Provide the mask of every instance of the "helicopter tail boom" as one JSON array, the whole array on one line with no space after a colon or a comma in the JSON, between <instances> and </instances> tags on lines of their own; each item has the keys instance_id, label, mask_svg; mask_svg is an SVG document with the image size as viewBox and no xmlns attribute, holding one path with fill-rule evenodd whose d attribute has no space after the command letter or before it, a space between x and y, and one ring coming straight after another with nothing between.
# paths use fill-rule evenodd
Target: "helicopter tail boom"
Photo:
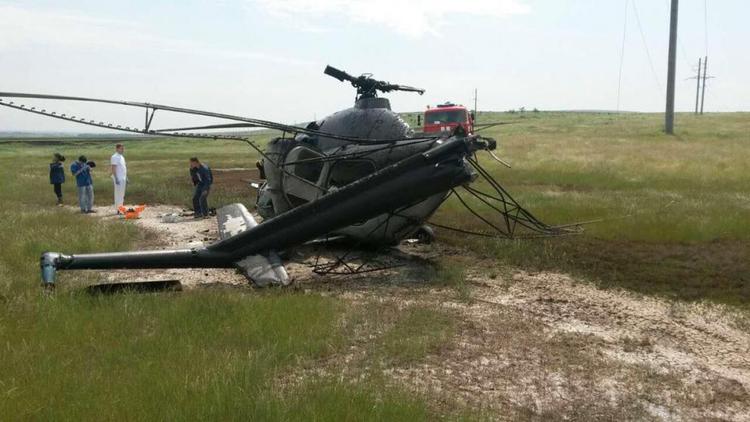
<instances>
[{"instance_id":1,"label":"helicopter tail boom","mask_svg":"<svg viewBox=\"0 0 750 422\"><path fill-rule=\"evenodd\" d=\"M41 258L42 281L45 286L54 286L56 270L95 269L209 268L239 268L255 285L267 285L274 276L267 272L265 266L276 273L280 284L286 284L283 274L279 275L278 260L274 251L283 250L323 236L337 229L361 222L386 213L395 213L437 193L446 192L471 180L472 172L463 159L474 150L471 138L455 137L438 143L427 151L415 154L304 205L297 207L253 227L237 227L231 230L222 227L223 239L211 245L177 250L143 251L70 255L53 252L45 252ZM218 224L226 226L230 218L242 217L226 213ZM247 259L260 256L268 259Z\"/></svg>"}]
</instances>

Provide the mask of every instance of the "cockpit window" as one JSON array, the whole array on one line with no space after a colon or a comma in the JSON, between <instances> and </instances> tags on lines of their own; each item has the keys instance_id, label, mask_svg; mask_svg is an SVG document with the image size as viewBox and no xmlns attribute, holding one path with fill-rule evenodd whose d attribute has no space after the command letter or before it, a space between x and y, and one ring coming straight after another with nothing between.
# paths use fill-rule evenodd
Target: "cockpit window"
<instances>
[{"instance_id":1,"label":"cockpit window","mask_svg":"<svg viewBox=\"0 0 750 422\"><path fill-rule=\"evenodd\" d=\"M317 183L324 165L323 161L315 160L322 157L322 155L310 149L302 147L299 147L292 150L287 158L287 162L295 162L291 166L291 172L297 176L314 183ZM305 162L305 160L310 160L310 162Z\"/></svg>"},{"instance_id":2,"label":"cockpit window","mask_svg":"<svg viewBox=\"0 0 750 422\"><path fill-rule=\"evenodd\" d=\"M329 187L342 187L372 173L376 170L374 163L369 160L342 160L334 163L331 169L329 179Z\"/></svg>"}]
</instances>

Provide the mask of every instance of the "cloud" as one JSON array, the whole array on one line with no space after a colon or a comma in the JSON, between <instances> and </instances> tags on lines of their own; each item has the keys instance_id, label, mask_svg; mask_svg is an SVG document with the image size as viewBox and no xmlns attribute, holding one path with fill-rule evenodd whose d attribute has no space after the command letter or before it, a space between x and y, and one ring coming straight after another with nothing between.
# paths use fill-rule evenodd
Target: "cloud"
<instances>
[{"instance_id":1,"label":"cloud","mask_svg":"<svg viewBox=\"0 0 750 422\"><path fill-rule=\"evenodd\" d=\"M0 3L0 50L5 50L25 48L31 45L40 45L49 44L57 46L92 46L105 45L112 40L111 33L137 35L134 25L124 21L94 17L68 11Z\"/></svg>"},{"instance_id":2,"label":"cloud","mask_svg":"<svg viewBox=\"0 0 750 422\"><path fill-rule=\"evenodd\" d=\"M500 18L512 15L530 13L530 7L521 0L384 0L378 1L368 0L248 0L270 14L285 20L290 19L302 28L324 29L324 24L321 20L339 17L358 23L380 26L413 38L418 38L427 34L439 36L442 29L446 27L454 17L462 15Z\"/></svg>"},{"instance_id":3,"label":"cloud","mask_svg":"<svg viewBox=\"0 0 750 422\"><path fill-rule=\"evenodd\" d=\"M179 39L160 35L147 26L136 22L89 15L76 11L55 8L22 6L16 4L0 3L0 52L9 52L27 50L35 51L38 47L52 47L67 50L88 50L105 48L110 51L131 54L135 52L142 53L144 49L171 54L198 56L206 59L237 60L253 60L290 65L304 66L314 64L308 61L258 51L239 49L230 49L194 40Z\"/></svg>"}]
</instances>

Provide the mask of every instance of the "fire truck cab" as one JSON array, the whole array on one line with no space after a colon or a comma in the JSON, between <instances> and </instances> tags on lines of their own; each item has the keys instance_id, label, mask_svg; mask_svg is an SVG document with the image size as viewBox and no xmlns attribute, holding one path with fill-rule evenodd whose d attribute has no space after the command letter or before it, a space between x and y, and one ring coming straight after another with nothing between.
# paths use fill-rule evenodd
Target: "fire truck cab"
<instances>
[{"instance_id":1,"label":"fire truck cab","mask_svg":"<svg viewBox=\"0 0 750 422\"><path fill-rule=\"evenodd\" d=\"M434 108L429 107L424 113L424 126L423 130L425 133L446 132L452 132L458 126L462 126L467 133L471 134L474 130L474 116L463 106L447 102L447 103L438 105Z\"/></svg>"}]
</instances>

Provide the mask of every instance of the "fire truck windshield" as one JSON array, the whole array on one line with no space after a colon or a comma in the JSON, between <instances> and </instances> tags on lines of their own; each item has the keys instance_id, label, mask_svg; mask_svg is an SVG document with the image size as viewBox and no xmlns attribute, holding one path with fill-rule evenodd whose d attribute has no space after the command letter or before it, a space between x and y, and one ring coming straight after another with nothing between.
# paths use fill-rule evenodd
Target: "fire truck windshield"
<instances>
[{"instance_id":1,"label":"fire truck windshield","mask_svg":"<svg viewBox=\"0 0 750 422\"><path fill-rule=\"evenodd\" d=\"M425 120L425 124L450 123L463 123L466 119L466 114L465 110L443 110L435 109L434 111L432 110L426 113Z\"/></svg>"}]
</instances>

